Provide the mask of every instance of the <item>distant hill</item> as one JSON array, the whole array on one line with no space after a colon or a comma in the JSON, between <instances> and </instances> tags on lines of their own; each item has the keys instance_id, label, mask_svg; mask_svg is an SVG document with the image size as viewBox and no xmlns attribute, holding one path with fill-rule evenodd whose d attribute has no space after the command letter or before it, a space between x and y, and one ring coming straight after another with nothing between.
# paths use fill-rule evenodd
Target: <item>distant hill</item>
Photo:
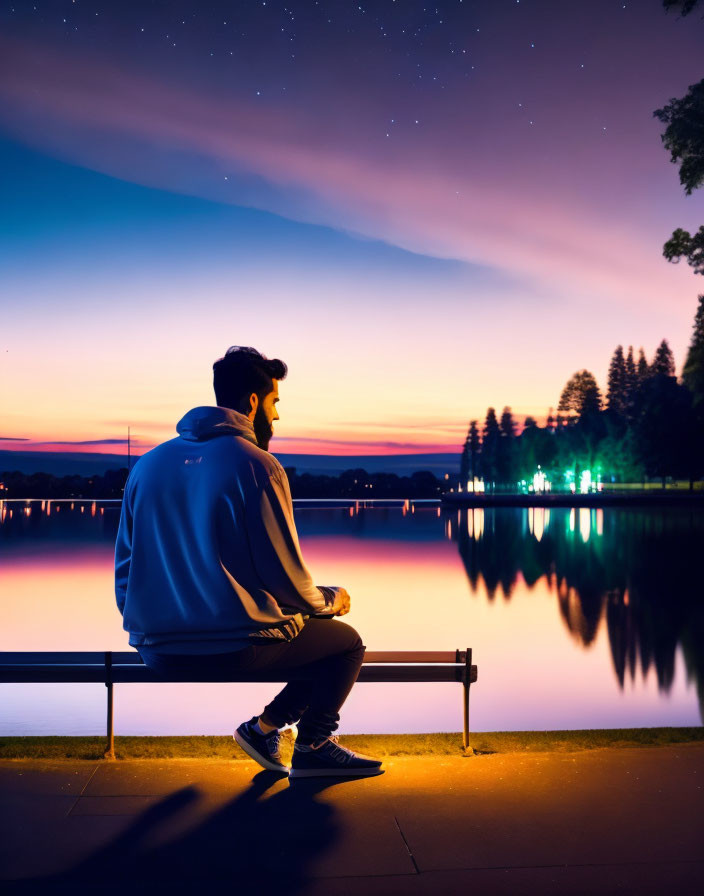
<instances>
[{"instance_id":1,"label":"distant hill","mask_svg":"<svg viewBox=\"0 0 704 896\"><path fill-rule=\"evenodd\" d=\"M274 453L284 467L295 467L298 473L324 474L335 475L350 469L361 468L371 472L384 472L408 475L417 471L428 470L440 478L446 473L457 473L459 466L460 453L433 453L423 454L342 456ZM0 450L0 472L17 470L26 474L45 472L56 476L79 475L88 477L94 474L101 474L110 469L116 469L127 466L126 455L94 453L62 452L40 452Z\"/></svg>"}]
</instances>

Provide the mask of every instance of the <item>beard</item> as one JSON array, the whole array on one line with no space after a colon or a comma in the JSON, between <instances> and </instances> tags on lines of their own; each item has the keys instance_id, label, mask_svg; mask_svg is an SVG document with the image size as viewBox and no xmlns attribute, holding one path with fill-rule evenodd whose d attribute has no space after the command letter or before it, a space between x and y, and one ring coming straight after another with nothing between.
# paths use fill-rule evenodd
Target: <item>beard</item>
<instances>
[{"instance_id":1,"label":"beard","mask_svg":"<svg viewBox=\"0 0 704 896\"><path fill-rule=\"evenodd\" d=\"M268 451L270 441L273 435L273 429L272 425L268 420L260 404L255 413L253 424L254 433L259 447L263 450Z\"/></svg>"}]
</instances>

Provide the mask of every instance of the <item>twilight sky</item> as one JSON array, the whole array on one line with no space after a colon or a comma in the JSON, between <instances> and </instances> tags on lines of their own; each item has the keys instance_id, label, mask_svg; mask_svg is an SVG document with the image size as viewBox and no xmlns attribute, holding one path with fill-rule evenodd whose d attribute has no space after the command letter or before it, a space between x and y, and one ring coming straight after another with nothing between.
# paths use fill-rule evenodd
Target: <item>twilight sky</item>
<instances>
[{"instance_id":1,"label":"twilight sky","mask_svg":"<svg viewBox=\"0 0 704 896\"><path fill-rule=\"evenodd\" d=\"M670 265L661 258L661 246L676 225L695 230L704 220L702 196L685 197L651 112L703 77L704 20L666 15L659 0L515 0L423 2L99 2L33 2L0 4L0 350L0 447L119 450L129 423L142 449L172 435L175 422L190 406L213 403L210 365L231 344L252 345L289 363L273 451L356 454L459 449L469 418L483 418L487 405L544 417L571 373L586 366L603 385L610 355L618 342L652 351L668 337L681 368L701 282L686 265Z\"/></svg>"}]
</instances>

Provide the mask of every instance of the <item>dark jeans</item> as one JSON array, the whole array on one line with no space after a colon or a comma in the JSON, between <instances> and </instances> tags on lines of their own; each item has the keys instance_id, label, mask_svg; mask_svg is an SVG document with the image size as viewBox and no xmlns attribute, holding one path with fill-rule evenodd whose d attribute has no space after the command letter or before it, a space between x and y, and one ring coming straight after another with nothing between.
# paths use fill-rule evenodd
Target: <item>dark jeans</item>
<instances>
[{"instance_id":1,"label":"dark jeans","mask_svg":"<svg viewBox=\"0 0 704 896\"><path fill-rule=\"evenodd\" d=\"M337 729L340 710L357 678L366 649L355 629L339 620L310 618L296 638L289 642L261 645L251 645L239 651L221 654L197 655L172 655L158 652L150 648L140 648L139 652L148 668L162 675L212 674L226 678L234 672L253 673L262 670L273 672L292 672L292 678L283 689L265 708L266 720L278 727L300 721L298 739L302 744L316 743Z\"/></svg>"}]
</instances>

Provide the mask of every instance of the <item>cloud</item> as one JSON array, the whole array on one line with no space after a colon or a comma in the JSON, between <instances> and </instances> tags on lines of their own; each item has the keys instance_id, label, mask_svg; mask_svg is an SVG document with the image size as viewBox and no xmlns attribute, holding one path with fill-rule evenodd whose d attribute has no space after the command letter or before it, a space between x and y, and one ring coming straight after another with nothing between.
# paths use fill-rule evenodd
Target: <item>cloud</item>
<instances>
[{"instance_id":1,"label":"cloud","mask_svg":"<svg viewBox=\"0 0 704 896\"><path fill-rule=\"evenodd\" d=\"M0 441L30 441L30 439L25 437L14 437L0 436Z\"/></svg>"},{"instance_id":2,"label":"cloud","mask_svg":"<svg viewBox=\"0 0 704 896\"><path fill-rule=\"evenodd\" d=\"M70 446L85 445L116 445L127 446L127 439L98 439L96 440L71 440L63 441L57 440L50 443L44 442L35 442L35 444L72 445Z\"/></svg>"},{"instance_id":3,"label":"cloud","mask_svg":"<svg viewBox=\"0 0 704 896\"><path fill-rule=\"evenodd\" d=\"M272 442L272 448L274 452L295 453L294 446L301 446L300 453L304 453L311 448L318 449L312 453L324 453L325 449L334 449L332 453L355 454L379 453L384 454L395 452L404 453L417 453L421 454L438 452L459 453L457 443L425 443L370 439L357 441L345 439L335 439L306 437L296 438L276 437Z\"/></svg>"},{"instance_id":4,"label":"cloud","mask_svg":"<svg viewBox=\"0 0 704 896\"><path fill-rule=\"evenodd\" d=\"M26 451L47 452L62 451L68 447L84 453L91 453L85 449L95 449L97 453L112 453L99 450L106 448L123 449L115 453L125 453L127 448L127 439L105 438L107 439L81 440L24 440L26 444L21 447ZM131 444L132 450L154 447L153 442L142 440L138 438L131 438Z\"/></svg>"},{"instance_id":5,"label":"cloud","mask_svg":"<svg viewBox=\"0 0 704 896\"><path fill-rule=\"evenodd\" d=\"M429 144L426 153L373 154L368 148L353 144L349 133L323 135L314 109L292 115L284 109L254 105L240 98L219 96L168 83L105 60L65 55L47 48L0 39L0 52L11 75L0 82L3 121L16 134L75 162L123 179L228 203L254 206L299 220L335 227L428 255L493 266L553 292L567 289L584 297L594 290L622 301L658 303L676 276L632 229L540 190L520 168L520 155L514 172L504 159L473 166L442 158L443 146Z\"/></svg>"},{"instance_id":6,"label":"cloud","mask_svg":"<svg viewBox=\"0 0 704 896\"><path fill-rule=\"evenodd\" d=\"M125 430L129 427L133 430L135 429L164 432L175 432L175 424L172 422L161 422L154 420L102 420L99 425L111 428L117 428Z\"/></svg>"}]
</instances>

